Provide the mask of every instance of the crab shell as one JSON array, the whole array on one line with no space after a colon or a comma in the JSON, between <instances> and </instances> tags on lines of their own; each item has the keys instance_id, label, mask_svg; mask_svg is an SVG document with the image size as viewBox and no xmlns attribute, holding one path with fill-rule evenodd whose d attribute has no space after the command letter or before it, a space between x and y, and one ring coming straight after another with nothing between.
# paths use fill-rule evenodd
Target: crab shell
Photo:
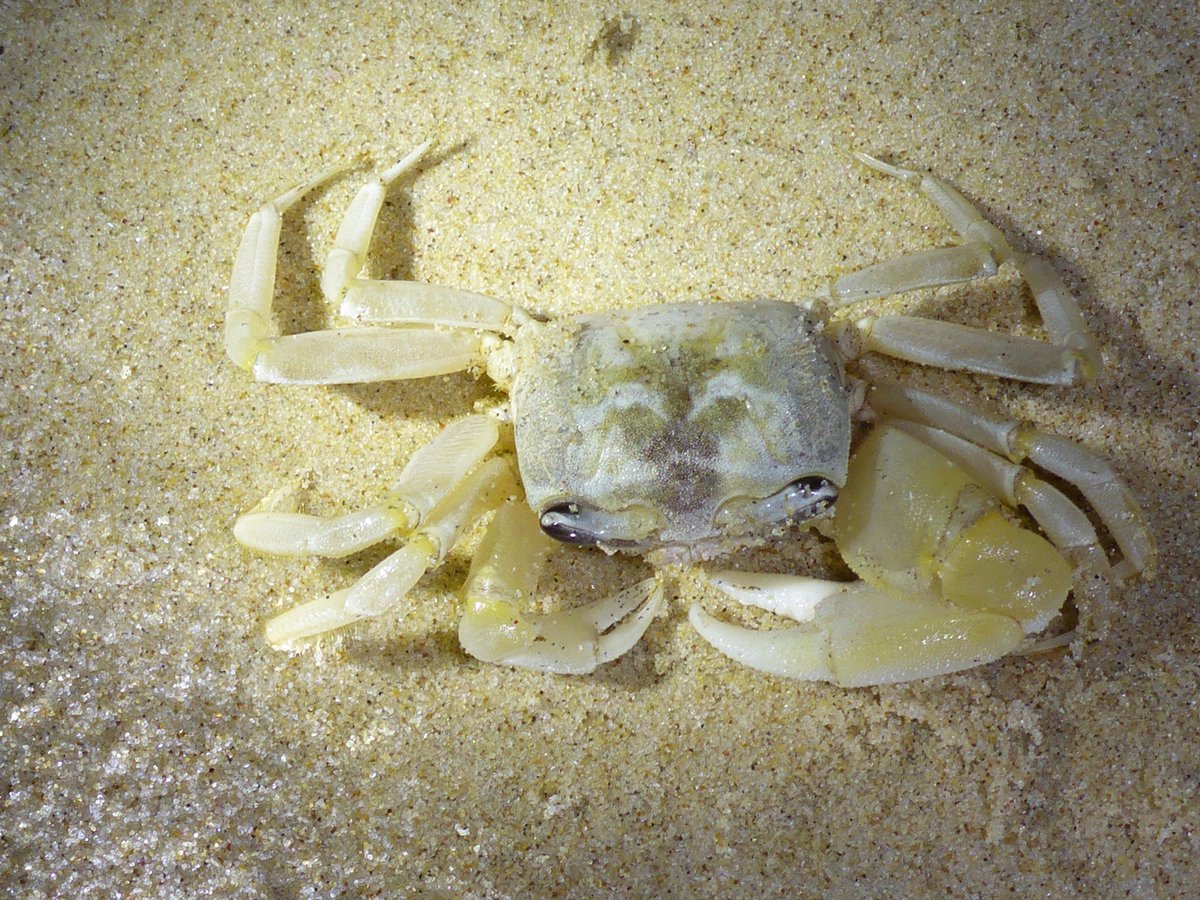
<instances>
[{"instance_id":1,"label":"crab shell","mask_svg":"<svg viewBox=\"0 0 1200 900\"><path fill-rule=\"evenodd\" d=\"M790 302L758 301L741 303L660 305L622 312L586 315L520 332L516 375L511 393L517 455L527 498L548 534L569 542L637 552L655 550L665 559L706 557L765 539L784 525L827 513L846 479L851 427L850 403L840 361L809 311Z\"/></svg>"}]
</instances>

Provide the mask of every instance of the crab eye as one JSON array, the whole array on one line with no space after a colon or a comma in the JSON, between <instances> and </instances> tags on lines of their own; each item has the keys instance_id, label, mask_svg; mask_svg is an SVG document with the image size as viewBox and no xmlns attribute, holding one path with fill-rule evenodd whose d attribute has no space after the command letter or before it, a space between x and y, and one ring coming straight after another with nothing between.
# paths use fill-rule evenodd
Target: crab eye
<instances>
[{"instance_id":1,"label":"crab eye","mask_svg":"<svg viewBox=\"0 0 1200 900\"><path fill-rule=\"evenodd\" d=\"M797 521L824 514L836 501L838 494L838 486L831 481L821 476L806 476L793 482L778 493L759 502L765 507L772 509L778 508L781 514L780 518Z\"/></svg>"},{"instance_id":2,"label":"crab eye","mask_svg":"<svg viewBox=\"0 0 1200 900\"><path fill-rule=\"evenodd\" d=\"M581 515L581 508L573 503L563 503L548 509L540 516L540 526L549 537L562 542L583 546L595 545L600 539L598 535L584 527L581 521L585 517Z\"/></svg>"},{"instance_id":3,"label":"crab eye","mask_svg":"<svg viewBox=\"0 0 1200 900\"><path fill-rule=\"evenodd\" d=\"M540 526L547 535L556 540L580 546L602 545L611 548L634 549L647 545L647 539L657 531L661 524L658 518L644 508L637 507L611 512L593 509L569 500L548 508L540 515Z\"/></svg>"},{"instance_id":4,"label":"crab eye","mask_svg":"<svg viewBox=\"0 0 1200 900\"><path fill-rule=\"evenodd\" d=\"M838 486L825 477L813 475L796 479L774 494L758 499L735 498L722 505L715 515L715 523L734 532L744 529L751 531L762 525L786 522L796 523L825 514L837 500Z\"/></svg>"}]
</instances>

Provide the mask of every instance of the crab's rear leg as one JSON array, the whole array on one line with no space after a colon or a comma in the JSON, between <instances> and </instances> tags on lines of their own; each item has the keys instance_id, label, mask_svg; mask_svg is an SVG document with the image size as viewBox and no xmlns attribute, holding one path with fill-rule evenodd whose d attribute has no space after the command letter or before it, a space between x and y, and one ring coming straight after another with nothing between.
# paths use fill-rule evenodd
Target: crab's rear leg
<instances>
[{"instance_id":1,"label":"crab's rear leg","mask_svg":"<svg viewBox=\"0 0 1200 900\"><path fill-rule=\"evenodd\" d=\"M225 343L229 357L261 381L294 384L360 383L416 378L460 371L485 362L497 339L481 332L503 331L515 314L513 308L499 300L456 289L403 281L374 281L358 278L388 186L416 166L430 146L427 142L362 187L347 210L322 273L322 289L328 302L342 304L341 313L368 322L404 323L421 327L383 328L364 325L272 337L270 319L282 214L302 196L340 173L343 168L333 168L268 202L251 217L237 254L229 294Z\"/></svg>"},{"instance_id":2,"label":"crab's rear leg","mask_svg":"<svg viewBox=\"0 0 1200 900\"><path fill-rule=\"evenodd\" d=\"M1054 269L1042 259L1014 252L1001 232L982 217L978 210L948 183L929 174L894 166L857 151L850 155L865 166L903 181L933 202L964 243L955 246L916 253L845 275L830 286L828 302L838 307L870 298L991 276L1006 261L1014 262L1031 291L1050 339L1046 341L984 330L955 323L901 315L862 317L852 323L842 323L839 334L840 348L849 359L866 352L876 352L912 362L1038 383L1067 384L1096 376L1102 365L1099 350L1086 325L1077 304Z\"/></svg>"},{"instance_id":3,"label":"crab's rear leg","mask_svg":"<svg viewBox=\"0 0 1200 900\"><path fill-rule=\"evenodd\" d=\"M361 322L470 328L501 332L516 320L525 320L523 312L496 298L464 290L409 280L373 280L360 277L376 222L390 184L418 164L430 147L430 142L426 142L361 188L345 214L322 273L321 284L324 296L330 304L339 305L341 314Z\"/></svg>"},{"instance_id":4,"label":"crab's rear leg","mask_svg":"<svg viewBox=\"0 0 1200 900\"><path fill-rule=\"evenodd\" d=\"M561 612L534 615L521 610L533 593L544 562L557 545L542 532L535 514L524 503L511 501L500 508L477 550L463 593L464 609L459 631L460 642L466 651L482 661L563 674L585 674L629 651L641 637L663 604L663 587L657 579L647 579L603 599Z\"/></svg>"}]
</instances>

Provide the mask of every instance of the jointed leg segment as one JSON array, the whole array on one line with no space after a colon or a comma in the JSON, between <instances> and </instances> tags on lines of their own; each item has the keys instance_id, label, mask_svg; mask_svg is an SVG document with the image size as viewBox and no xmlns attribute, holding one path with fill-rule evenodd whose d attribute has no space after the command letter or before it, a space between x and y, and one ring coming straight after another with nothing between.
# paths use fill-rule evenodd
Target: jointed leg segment
<instances>
[{"instance_id":1,"label":"jointed leg segment","mask_svg":"<svg viewBox=\"0 0 1200 900\"><path fill-rule=\"evenodd\" d=\"M417 378L459 371L486 362L491 345L480 332L506 332L527 317L502 301L465 291L407 281L373 281L358 277L388 186L415 167L431 145L427 142L361 188L345 214L322 274L321 287L328 302L341 304L341 314L367 322L401 324L415 327L383 328L366 325L271 337L270 316L282 214L302 196L344 171L342 167L330 169L270 201L251 217L237 254L230 288L226 327L226 349L231 359L262 381L295 384L361 383Z\"/></svg>"},{"instance_id":2,"label":"jointed leg segment","mask_svg":"<svg viewBox=\"0 0 1200 900\"><path fill-rule=\"evenodd\" d=\"M345 171L346 165L326 168L308 181L289 190L265 204L251 216L239 245L233 269L225 327L225 346L230 359L240 367L251 368L257 355L263 350L263 341L269 332L272 296L274 288L278 250L283 214L306 194Z\"/></svg>"},{"instance_id":3,"label":"jointed leg segment","mask_svg":"<svg viewBox=\"0 0 1200 900\"><path fill-rule=\"evenodd\" d=\"M1102 365L1099 352L1077 306L1059 276L1043 260L1014 252L1000 231L982 218L977 209L945 181L924 173L892 166L860 152L850 154L867 167L902 180L933 202L964 241L958 246L913 254L845 275L831 285L829 301L835 308L871 298L995 275L998 265L1011 260L1016 265L1032 292L1051 341L1002 334L950 323L907 316L864 317L842 325L838 343L849 358L872 351L918 363L1046 384L1068 384L1095 376Z\"/></svg>"},{"instance_id":4,"label":"jointed leg segment","mask_svg":"<svg viewBox=\"0 0 1200 900\"><path fill-rule=\"evenodd\" d=\"M1019 464L1028 461L1071 483L1086 497L1116 542L1124 558L1111 573L1118 578L1154 570L1154 547L1142 512L1131 492L1104 459L1073 441L1040 431L1027 423L993 415L914 388L875 383L867 396L871 410L895 421L900 428L906 421L916 426L911 431L946 455L1011 506L1026 506L1059 548L1078 551L1107 567L1093 528L1074 503Z\"/></svg>"},{"instance_id":5,"label":"jointed leg segment","mask_svg":"<svg viewBox=\"0 0 1200 900\"><path fill-rule=\"evenodd\" d=\"M406 544L377 565L352 587L294 608L268 622L266 634L273 645L335 629L366 616L377 616L395 606L426 571L444 559L468 522L516 489L507 463L499 460L484 460L498 440L497 425L481 414L451 425L415 454L405 467L387 503L341 516L324 517L305 515L290 509L271 509L243 515L234 526L234 535L245 545L264 552L290 556L344 557L398 534L407 536ZM273 506L279 498L271 496L265 503Z\"/></svg>"},{"instance_id":6,"label":"jointed leg segment","mask_svg":"<svg viewBox=\"0 0 1200 900\"><path fill-rule=\"evenodd\" d=\"M499 438L498 426L491 418L480 415L463 419L448 426L430 442L416 452L402 471L386 503L368 509L334 517L317 517L282 508L277 494L267 498L263 505L269 508L241 516L235 525L235 537L246 546L273 555L295 556L312 555L330 558L344 557L360 551L395 533L420 527L433 509L493 450Z\"/></svg>"},{"instance_id":7,"label":"jointed leg segment","mask_svg":"<svg viewBox=\"0 0 1200 900\"><path fill-rule=\"evenodd\" d=\"M290 510L256 511L240 518L235 527L235 536L248 547L283 555L346 556L393 535L405 536L407 543L374 567L353 586L291 609L267 623L267 637L275 645L340 627L365 616L379 616L394 607L428 569L440 563L455 544L465 525L517 490L507 463L497 458L484 460L498 439L496 424L481 415L451 425L415 455L403 472L388 502L367 510L329 518L305 515Z\"/></svg>"}]
</instances>

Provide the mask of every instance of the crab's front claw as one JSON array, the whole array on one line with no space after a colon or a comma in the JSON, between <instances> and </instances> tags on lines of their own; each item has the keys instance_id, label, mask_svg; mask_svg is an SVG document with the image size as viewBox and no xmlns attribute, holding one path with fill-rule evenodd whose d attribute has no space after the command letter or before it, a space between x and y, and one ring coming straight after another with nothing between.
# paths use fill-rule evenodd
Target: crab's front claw
<instances>
[{"instance_id":1,"label":"crab's front claw","mask_svg":"<svg viewBox=\"0 0 1200 900\"><path fill-rule=\"evenodd\" d=\"M647 579L607 597L569 610L548 614L521 613L520 602L533 595L542 565L557 545L543 533L536 516L524 502L511 501L501 506L477 548L463 591L464 610L459 629L460 642L467 652L483 661L564 674L585 674L629 651L640 638L663 605L663 587L656 579Z\"/></svg>"},{"instance_id":2,"label":"crab's front claw","mask_svg":"<svg viewBox=\"0 0 1200 900\"><path fill-rule=\"evenodd\" d=\"M638 642L663 605L663 587L657 579L650 578L622 590L610 597L562 612L541 615L520 613L512 602L480 598L468 599L468 606L460 622L459 635L463 649L482 661L563 674L588 674L601 665L622 656Z\"/></svg>"},{"instance_id":3,"label":"crab's front claw","mask_svg":"<svg viewBox=\"0 0 1200 900\"><path fill-rule=\"evenodd\" d=\"M822 680L849 687L903 682L964 670L996 659L1014 650L1023 640L1023 629L1016 619L995 613L961 610L941 600L887 594L862 582L840 583L800 577L725 572L713 578L718 587L736 600L800 621L797 627L765 631L744 628L717 620L695 604L688 614L695 629L718 650L741 664L773 674L803 680Z\"/></svg>"}]
</instances>

